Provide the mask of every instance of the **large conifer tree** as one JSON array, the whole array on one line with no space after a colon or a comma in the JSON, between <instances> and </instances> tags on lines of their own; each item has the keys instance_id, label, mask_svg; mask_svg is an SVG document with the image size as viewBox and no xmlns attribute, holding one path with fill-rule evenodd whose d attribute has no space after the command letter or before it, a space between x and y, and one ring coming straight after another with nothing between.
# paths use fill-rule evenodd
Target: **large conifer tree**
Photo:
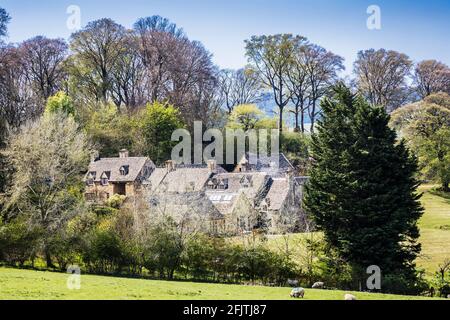
<instances>
[{"instance_id":1,"label":"large conifer tree","mask_svg":"<svg viewBox=\"0 0 450 320\"><path fill-rule=\"evenodd\" d=\"M415 268L414 261L420 250L420 245L417 241L419 234L417 223L423 212L416 189L418 185L415 175L417 168L416 159L410 155L403 142L397 143L395 132L388 127L389 116L382 107L372 107L361 97L353 94L346 86L340 84L335 89L335 96L331 99L326 99L322 102L323 116L313 137L312 152L315 163L306 192L306 205L318 228L323 231L327 242L344 259L356 269L364 270L371 265L378 265L381 269L382 275L394 275L413 281L415 277Z\"/></svg>"}]
</instances>

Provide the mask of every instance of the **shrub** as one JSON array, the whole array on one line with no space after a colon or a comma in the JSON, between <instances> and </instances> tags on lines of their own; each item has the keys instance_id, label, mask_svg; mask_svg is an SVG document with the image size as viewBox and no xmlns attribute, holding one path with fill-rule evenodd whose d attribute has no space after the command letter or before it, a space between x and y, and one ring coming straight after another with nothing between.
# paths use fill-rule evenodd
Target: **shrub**
<instances>
[{"instance_id":1,"label":"shrub","mask_svg":"<svg viewBox=\"0 0 450 320\"><path fill-rule=\"evenodd\" d=\"M33 264L38 252L40 245L41 230L37 228L28 226L25 222L20 219L16 219L0 225L0 259L6 263L12 265L16 265L23 266L27 261L31 261Z\"/></svg>"},{"instance_id":2,"label":"shrub","mask_svg":"<svg viewBox=\"0 0 450 320\"><path fill-rule=\"evenodd\" d=\"M112 208L119 209L122 205L126 199L126 196L124 195L115 194L109 198L106 202L106 204L107 206Z\"/></svg>"}]
</instances>

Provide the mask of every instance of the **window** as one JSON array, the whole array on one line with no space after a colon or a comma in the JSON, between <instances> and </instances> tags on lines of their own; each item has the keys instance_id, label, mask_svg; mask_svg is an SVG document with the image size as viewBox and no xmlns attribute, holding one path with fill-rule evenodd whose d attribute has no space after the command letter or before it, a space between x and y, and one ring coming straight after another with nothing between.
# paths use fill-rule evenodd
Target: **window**
<instances>
[{"instance_id":1,"label":"window","mask_svg":"<svg viewBox=\"0 0 450 320\"><path fill-rule=\"evenodd\" d=\"M93 186L94 184L94 183L96 172L89 172L89 174L87 176L86 180L86 184L89 186Z\"/></svg>"},{"instance_id":2,"label":"window","mask_svg":"<svg viewBox=\"0 0 450 320\"><path fill-rule=\"evenodd\" d=\"M105 173L104 171L100 177L101 186L102 185L104 186L108 185L109 181L110 173L109 171L105 171Z\"/></svg>"},{"instance_id":3,"label":"window","mask_svg":"<svg viewBox=\"0 0 450 320\"><path fill-rule=\"evenodd\" d=\"M127 165L123 165L125 166L121 166L120 171L120 175L124 176L128 174L129 172L129 166Z\"/></svg>"}]
</instances>

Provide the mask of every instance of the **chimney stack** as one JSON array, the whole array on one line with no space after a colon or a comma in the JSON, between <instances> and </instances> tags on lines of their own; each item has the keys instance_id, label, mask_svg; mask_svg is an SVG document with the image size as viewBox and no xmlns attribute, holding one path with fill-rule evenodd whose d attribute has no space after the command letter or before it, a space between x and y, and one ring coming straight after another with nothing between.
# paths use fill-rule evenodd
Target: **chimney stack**
<instances>
[{"instance_id":1,"label":"chimney stack","mask_svg":"<svg viewBox=\"0 0 450 320\"><path fill-rule=\"evenodd\" d=\"M216 167L216 160L212 159L208 159L210 160L207 160L207 165L209 172L211 172L215 171Z\"/></svg>"},{"instance_id":2,"label":"chimney stack","mask_svg":"<svg viewBox=\"0 0 450 320\"><path fill-rule=\"evenodd\" d=\"M175 169L175 162L172 160L167 160L165 163L167 171L168 172L174 171Z\"/></svg>"},{"instance_id":3,"label":"chimney stack","mask_svg":"<svg viewBox=\"0 0 450 320\"><path fill-rule=\"evenodd\" d=\"M91 162L95 162L95 161L99 160L99 154L98 150L93 150L90 154L90 160Z\"/></svg>"},{"instance_id":4,"label":"chimney stack","mask_svg":"<svg viewBox=\"0 0 450 320\"><path fill-rule=\"evenodd\" d=\"M119 152L119 158L127 158L129 155L129 153L127 149L121 149Z\"/></svg>"}]
</instances>

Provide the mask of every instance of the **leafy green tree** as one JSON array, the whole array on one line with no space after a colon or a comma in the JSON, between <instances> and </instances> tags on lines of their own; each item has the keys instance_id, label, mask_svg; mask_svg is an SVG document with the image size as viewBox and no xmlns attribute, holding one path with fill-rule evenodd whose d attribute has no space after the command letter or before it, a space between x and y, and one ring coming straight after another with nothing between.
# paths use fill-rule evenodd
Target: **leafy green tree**
<instances>
[{"instance_id":1,"label":"leafy green tree","mask_svg":"<svg viewBox=\"0 0 450 320\"><path fill-rule=\"evenodd\" d=\"M353 95L349 89L343 85L337 85L333 99L325 99L322 104L323 117L319 122L318 134L313 136L311 150L315 161L306 190L305 204L319 230L323 230L326 242L338 252L339 256L349 262L355 272L365 271L369 265L379 265L383 275L400 275L413 283L416 279L415 266L414 261L420 251L421 246L417 241L419 234L417 223L423 212L416 189L418 185L415 175L417 168L416 159L411 156L403 141L397 144L395 131L388 127L389 117L383 108L370 106L362 97Z\"/></svg>"},{"instance_id":2,"label":"leafy green tree","mask_svg":"<svg viewBox=\"0 0 450 320\"><path fill-rule=\"evenodd\" d=\"M264 116L264 112L258 108L255 104L242 104L234 107L234 108L230 114L228 123L228 127L236 129L239 128L244 129L242 130L247 131L256 127L258 123L262 120Z\"/></svg>"},{"instance_id":3,"label":"leafy green tree","mask_svg":"<svg viewBox=\"0 0 450 320\"><path fill-rule=\"evenodd\" d=\"M446 192L450 191L449 187L450 181L450 96L444 93L430 94L423 100L416 103L404 106L395 111L392 115L391 126L407 139L412 150L417 154L422 172L424 178L439 181L442 190Z\"/></svg>"},{"instance_id":4,"label":"leafy green tree","mask_svg":"<svg viewBox=\"0 0 450 320\"><path fill-rule=\"evenodd\" d=\"M117 157L119 150L125 148L135 153L139 154L140 150L136 150L136 140L139 139L136 131L137 127L136 120L133 116L119 113L116 106L112 104L105 104L84 116L86 124L85 125L86 130L91 141L99 153L101 157Z\"/></svg>"},{"instance_id":5,"label":"leafy green tree","mask_svg":"<svg viewBox=\"0 0 450 320\"><path fill-rule=\"evenodd\" d=\"M60 112L69 115L75 116L75 108L72 99L66 94L62 91L58 91L55 95L49 97L47 101L45 109L45 113L51 113Z\"/></svg>"},{"instance_id":6,"label":"leafy green tree","mask_svg":"<svg viewBox=\"0 0 450 320\"><path fill-rule=\"evenodd\" d=\"M143 139L140 146L136 147L143 154L148 156L156 163L160 164L169 159L170 159L171 151L177 142L171 141L171 136L174 130L179 129L184 127L179 110L172 105L158 102L155 102L151 104L147 104L146 108L136 115L137 126L140 135Z\"/></svg>"},{"instance_id":7,"label":"leafy green tree","mask_svg":"<svg viewBox=\"0 0 450 320\"><path fill-rule=\"evenodd\" d=\"M290 101L292 95L287 84L286 76L291 67L294 53L298 44L304 42L306 38L299 36L294 36L290 34L277 34L266 36L252 36L251 39L245 41L246 47L246 54L250 61L254 70L256 70L262 83L271 89L276 104L279 110L279 130L283 131L283 112L284 108Z\"/></svg>"}]
</instances>

